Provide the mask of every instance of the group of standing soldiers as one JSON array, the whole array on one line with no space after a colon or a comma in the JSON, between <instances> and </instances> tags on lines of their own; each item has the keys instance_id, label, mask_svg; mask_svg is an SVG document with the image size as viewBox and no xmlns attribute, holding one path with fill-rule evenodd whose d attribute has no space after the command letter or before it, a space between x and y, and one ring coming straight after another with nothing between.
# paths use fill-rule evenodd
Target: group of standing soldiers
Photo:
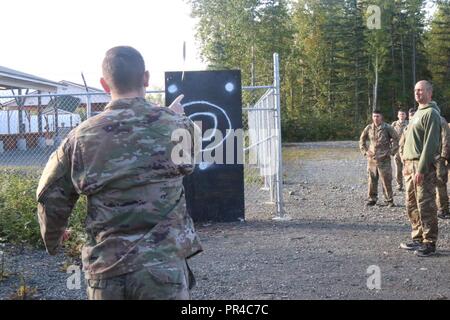
<instances>
[{"instance_id":1,"label":"group of standing soldiers","mask_svg":"<svg viewBox=\"0 0 450 320\"><path fill-rule=\"evenodd\" d=\"M413 251L419 256L428 256L435 253L438 233L438 217L444 219L450 218L449 207L449 198L447 193L448 167L450 160L450 128L445 118L441 116L439 107L432 99L432 85L426 81L420 81L415 88L415 98L419 105L418 109L409 108L409 121L404 110L398 110L398 120L390 125L384 122L382 114L378 111L374 111L372 115L372 123L365 128L360 137L359 145L362 153L368 160L368 195L367 206L374 206L378 199L378 179L382 184L387 207L394 207L392 184L392 175L391 156L397 165L395 173L398 192L405 191L407 213L412 227L412 243L401 243L400 248Z\"/></svg>"}]
</instances>

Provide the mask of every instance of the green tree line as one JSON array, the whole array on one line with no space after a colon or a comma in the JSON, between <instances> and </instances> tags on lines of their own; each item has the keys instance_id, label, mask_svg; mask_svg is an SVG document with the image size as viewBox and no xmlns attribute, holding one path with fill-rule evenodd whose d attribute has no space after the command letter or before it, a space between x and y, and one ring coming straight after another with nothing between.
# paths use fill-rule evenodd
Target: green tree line
<instances>
[{"instance_id":1,"label":"green tree line","mask_svg":"<svg viewBox=\"0 0 450 320\"><path fill-rule=\"evenodd\" d=\"M450 0L270 0L185 0L191 5L193 17L197 19L197 38L200 44L202 59L208 63L210 69L241 69L244 84L266 85L272 82L272 53L277 52L281 57L282 111L283 137L285 141L297 141L355 139L370 119L371 112L375 109L382 111L387 121L394 120L398 109L408 109L416 106L413 94L414 83L422 79L431 80L435 87L435 99L441 107L444 116L450 121ZM433 3L435 10L431 16L429 8Z\"/></svg>"}]
</instances>

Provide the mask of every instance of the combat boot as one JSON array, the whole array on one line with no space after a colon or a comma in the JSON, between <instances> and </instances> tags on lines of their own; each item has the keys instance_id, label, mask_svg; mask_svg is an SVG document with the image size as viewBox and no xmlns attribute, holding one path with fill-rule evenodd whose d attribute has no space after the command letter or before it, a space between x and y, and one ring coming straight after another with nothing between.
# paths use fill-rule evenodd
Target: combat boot
<instances>
[{"instance_id":1,"label":"combat boot","mask_svg":"<svg viewBox=\"0 0 450 320\"><path fill-rule=\"evenodd\" d=\"M449 214L448 210L440 210L438 213L438 217L441 219L450 219L450 212Z\"/></svg>"},{"instance_id":2,"label":"combat boot","mask_svg":"<svg viewBox=\"0 0 450 320\"><path fill-rule=\"evenodd\" d=\"M410 243L402 243L400 244L400 248L406 250L411 251L420 249L422 245L422 242L418 240L414 240Z\"/></svg>"},{"instance_id":3,"label":"combat boot","mask_svg":"<svg viewBox=\"0 0 450 320\"><path fill-rule=\"evenodd\" d=\"M366 202L366 206L374 206L376 203L376 201L374 200L369 200Z\"/></svg>"},{"instance_id":4,"label":"combat boot","mask_svg":"<svg viewBox=\"0 0 450 320\"><path fill-rule=\"evenodd\" d=\"M422 246L414 252L415 254L416 255L420 257L427 257L435 254L436 250L436 248L435 244L429 243L425 243L427 244L422 244Z\"/></svg>"}]
</instances>

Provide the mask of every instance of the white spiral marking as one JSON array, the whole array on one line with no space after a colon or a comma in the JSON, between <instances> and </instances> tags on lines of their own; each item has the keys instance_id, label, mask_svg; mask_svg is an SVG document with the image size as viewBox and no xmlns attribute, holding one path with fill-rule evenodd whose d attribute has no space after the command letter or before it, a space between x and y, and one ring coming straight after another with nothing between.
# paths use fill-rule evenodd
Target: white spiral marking
<instances>
[{"instance_id":1,"label":"white spiral marking","mask_svg":"<svg viewBox=\"0 0 450 320\"><path fill-rule=\"evenodd\" d=\"M200 150L202 151L202 152L214 150L215 149L224 143L225 140L227 139L231 132L232 126L231 121L227 114L223 109L218 106L207 101L194 101L182 105L183 107L184 108L189 107L195 105L202 104L207 105L216 109L223 113L223 114L227 120L228 124L228 129L225 130L228 131L223 139L216 145L212 147ZM199 114L204 114L209 116L213 116L217 121L217 118L214 114L210 113L196 113ZM217 124L218 124L215 120L215 126L214 130L217 130ZM193 114L188 117L190 118L192 117L196 114ZM212 137L214 135L211 135L211 139ZM206 139L201 139L204 140Z\"/></svg>"},{"instance_id":2,"label":"white spiral marking","mask_svg":"<svg viewBox=\"0 0 450 320\"><path fill-rule=\"evenodd\" d=\"M191 114L189 117L191 120L196 117L201 115L206 116L213 118L214 122L214 128L212 134L211 134L207 137L202 138L202 141L211 141L212 139L215 135L217 130L218 124L217 116L212 113L206 112L199 112L197 113Z\"/></svg>"}]
</instances>

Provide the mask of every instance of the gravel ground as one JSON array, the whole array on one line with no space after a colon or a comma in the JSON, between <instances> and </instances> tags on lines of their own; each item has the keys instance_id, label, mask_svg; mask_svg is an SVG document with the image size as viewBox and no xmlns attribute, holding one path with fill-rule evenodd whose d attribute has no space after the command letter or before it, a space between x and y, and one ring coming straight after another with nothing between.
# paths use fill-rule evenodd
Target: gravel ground
<instances>
[{"instance_id":1,"label":"gravel ground","mask_svg":"<svg viewBox=\"0 0 450 320\"><path fill-rule=\"evenodd\" d=\"M284 165L286 211L292 220L281 222L273 221L270 214L248 212L246 222L223 224L198 224L197 229L203 242L204 251L189 261L197 280L197 287L192 291L193 299L423 299L442 300L450 298L450 263L449 222L439 220L440 232L437 255L427 258L420 258L397 248L399 243L409 239L410 229L405 210L403 192L395 195L396 208L388 208L379 200L380 205L370 208L364 206L367 187L365 161L359 153L355 142L325 142L287 145L284 150ZM68 290L65 285L69 275L62 270L67 259L61 255L49 257L45 252L10 246L5 246L6 268L8 272L21 274L30 288L37 288L37 299L85 299L84 286L79 290ZM12 275L0 283L0 299L8 299L20 285L20 275ZM369 266L378 266L381 273L381 290L369 290L366 282L371 274L367 273Z\"/></svg>"},{"instance_id":2,"label":"gravel ground","mask_svg":"<svg viewBox=\"0 0 450 320\"><path fill-rule=\"evenodd\" d=\"M64 299L77 300L86 299L84 281L80 280L80 290L68 290L67 285L68 279L73 273L67 273L67 266L81 266L79 259L73 259L66 257L62 254L51 256L44 251L19 246L5 245L3 249L5 261L4 264L4 271L7 275L6 279L0 280L0 299L19 299L18 294L19 288L23 286L30 292L25 299L52 300L59 300ZM70 284L75 284L75 281L69 281ZM1 273L1 260L0 262L0 275Z\"/></svg>"}]
</instances>

